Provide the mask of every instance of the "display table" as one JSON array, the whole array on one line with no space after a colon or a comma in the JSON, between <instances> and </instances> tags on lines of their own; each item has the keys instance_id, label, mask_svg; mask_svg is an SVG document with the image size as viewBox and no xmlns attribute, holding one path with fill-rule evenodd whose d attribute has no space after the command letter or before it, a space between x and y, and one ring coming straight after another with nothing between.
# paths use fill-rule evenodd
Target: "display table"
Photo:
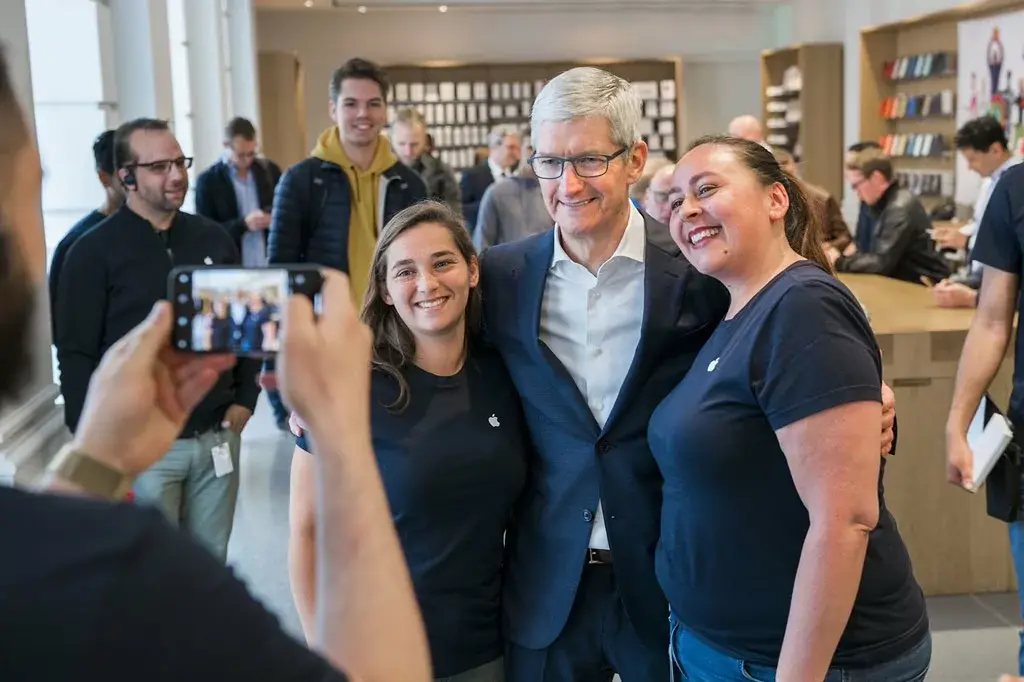
<instances>
[{"instance_id":1,"label":"display table","mask_svg":"<svg viewBox=\"0 0 1024 682\"><path fill-rule=\"evenodd\" d=\"M882 351L884 379L896 392L899 429L897 455L887 461L885 476L886 500L912 556L915 575L927 595L1015 590L1016 585L1009 549L1006 524L986 516L984 491L974 495L945 482L945 425L951 401L960 353L973 316L973 310L940 309L933 304L931 292L925 287L879 276L846 274L839 276L866 308ZM1005 410L1012 380L1012 342L1011 348L989 392Z\"/></svg>"}]
</instances>

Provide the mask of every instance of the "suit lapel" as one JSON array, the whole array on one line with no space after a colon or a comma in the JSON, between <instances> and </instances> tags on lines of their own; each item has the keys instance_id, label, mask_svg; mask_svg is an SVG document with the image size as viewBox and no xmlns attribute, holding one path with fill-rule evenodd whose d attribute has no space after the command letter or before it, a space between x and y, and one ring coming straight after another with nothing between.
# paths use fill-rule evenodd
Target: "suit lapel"
<instances>
[{"instance_id":1,"label":"suit lapel","mask_svg":"<svg viewBox=\"0 0 1024 682\"><path fill-rule=\"evenodd\" d=\"M679 251L675 246L670 253L657 244L660 240L655 231L665 227L645 215L644 307L641 336L627 375L621 386L612 411L605 425L605 432L612 428L617 420L633 401L633 396L651 373L651 364L665 340L671 337L679 318L687 265L678 255Z\"/></svg>"},{"instance_id":2,"label":"suit lapel","mask_svg":"<svg viewBox=\"0 0 1024 682\"><path fill-rule=\"evenodd\" d=\"M546 232L546 237L537 239L525 256L523 269L514 275L517 280L519 319L521 338L526 339L530 354L550 375L551 380L567 403L577 414L578 418L596 433L600 428L569 371L545 343L540 338L540 327L544 289L554 251L554 237Z\"/></svg>"}]
</instances>

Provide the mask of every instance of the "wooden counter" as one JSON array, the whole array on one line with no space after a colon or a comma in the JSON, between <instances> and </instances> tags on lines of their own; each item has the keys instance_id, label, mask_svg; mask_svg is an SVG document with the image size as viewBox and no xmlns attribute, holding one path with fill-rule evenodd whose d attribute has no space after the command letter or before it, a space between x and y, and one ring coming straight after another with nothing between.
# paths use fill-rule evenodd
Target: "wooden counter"
<instances>
[{"instance_id":1,"label":"wooden counter","mask_svg":"<svg viewBox=\"0 0 1024 682\"><path fill-rule=\"evenodd\" d=\"M934 305L929 288L878 276L846 274L839 276L866 308L883 354L883 378L896 392L899 429L897 455L887 461L885 476L886 500L911 554L916 576L927 595L1014 590L1016 586L1008 542L1007 525L986 516L984 491L973 495L949 484L945 480L945 424L952 398L955 376L962 346L973 316L973 310L940 309ZM1012 377L1012 345L990 392L1004 410L1008 402Z\"/></svg>"}]
</instances>

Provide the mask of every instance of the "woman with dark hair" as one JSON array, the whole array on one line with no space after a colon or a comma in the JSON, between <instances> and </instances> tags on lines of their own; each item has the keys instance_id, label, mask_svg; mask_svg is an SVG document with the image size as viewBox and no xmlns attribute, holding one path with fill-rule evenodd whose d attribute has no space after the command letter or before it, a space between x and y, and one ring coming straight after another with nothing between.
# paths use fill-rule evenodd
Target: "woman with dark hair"
<instances>
[{"instance_id":1,"label":"woman with dark hair","mask_svg":"<svg viewBox=\"0 0 1024 682\"><path fill-rule=\"evenodd\" d=\"M230 352L233 348L233 330L234 324L229 313L229 303L226 297L222 296L214 299L212 306L211 329L211 347L214 351L223 352Z\"/></svg>"},{"instance_id":2,"label":"woman with dark hair","mask_svg":"<svg viewBox=\"0 0 1024 682\"><path fill-rule=\"evenodd\" d=\"M830 680L902 682L923 680L930 664L931 642L923 594L914 578L908 553L884 502L882 482L883 462L878 449L881 385L881 354L861 305L831 271L813 211L798 182L762 146L727 136L698 139L676 167L670 231L689 263L724 284L732 296L729 311L695 360L693 368L652 414L648 439L664 479L661 538L655 554L658 578L672 608L672 655L687 680Z\"/></svg>"},{"instance_id":3,"label":"woman with dark hair","mask_svg":"<svg viewBox=\"0 0 1024 682\"><path fill-rule=\"evenodd\" d=\"M504 678L499 600L504 549L503 536L526 477L527 439L518 396L498 353L479 342L482 306L477 255L462 220L441 202L426 202L404 209L383 228L375 251L362 317L373 333L371 429L374 447L395 522L425 622L436 678L457 682L501 682ZM317 449L301 435L292 461L289 564L293 594L307 637L314 632L315 576L314 461L306 452Z\"/></svg>"}]
</instances>

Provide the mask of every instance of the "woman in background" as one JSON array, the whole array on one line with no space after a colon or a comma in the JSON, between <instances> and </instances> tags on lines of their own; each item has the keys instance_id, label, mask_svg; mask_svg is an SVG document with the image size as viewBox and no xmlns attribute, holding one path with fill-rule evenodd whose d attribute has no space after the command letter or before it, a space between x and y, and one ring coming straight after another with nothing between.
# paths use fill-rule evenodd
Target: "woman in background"
<instances>
[{"instance_id":1,"label":"woman in background","mask_svg":"<svg viewBox=\"0 0 1024 682\"><path fill-rule=\"evenodd\" d=\"M264 350L264 340L268 333L273 334L271 315L270 309L266 306L261 294L257 291L248 293L247 304L247 310L240 326L241 334L241 352L255 352Z\"/></svg>"},{"instance_id":2,"label":"woman in background","mask_svg":"<svg viewBox=\"0 0 1024 682\"><path fill-rule=\"evenodd\" d=\"M518 396L498 353L480 343L478 334L482 317L477 256L462 220L442 203L424 202L401 211L383 228L375 253L362 318L374 333L371 413L373 445L426 627L436 678L456 682L501 682L504 678L500 610L503 537L526 477L527 439ZM292 462L289 564L293 595L308 638L312 634L315 597L315 546L313 458L307 452L317 447L300 436Z\"/></svg>"},{"instance_id":3,"label":"woman in background","mask_svg":"<svg viewBox=\"0 0 1024 682\"><path fill-rule=\"evenodd\" d=\"M232 350L233 329L234 325L229 313L229 302L226 297L221 296L213 301L213 313L211 321L211 349L222 352Z\"/></svg>"},{"instance_id":4,"label":"woman in background","mask_svg":"<svg viewBox=\"0 0 1024 682\"><path fill-rule=\"evenodd\" d=\"M915 682L923 679L930 665L931 641L923 594L914 578L907 550L884 503L878 435L881 418L881 356L863 309L831 272L808 200L796 180L760 145L730 137L710 137L696 141L675 169L670 232L688 261L703 273L721 281L731 293L731 307L694 362L693 368L652 414L649 443L664 478L661 538L656 553L656 571L672 611L671 653L688 679L729 681L816 680L859 682Z\"/></svg>"}]
</instances>

